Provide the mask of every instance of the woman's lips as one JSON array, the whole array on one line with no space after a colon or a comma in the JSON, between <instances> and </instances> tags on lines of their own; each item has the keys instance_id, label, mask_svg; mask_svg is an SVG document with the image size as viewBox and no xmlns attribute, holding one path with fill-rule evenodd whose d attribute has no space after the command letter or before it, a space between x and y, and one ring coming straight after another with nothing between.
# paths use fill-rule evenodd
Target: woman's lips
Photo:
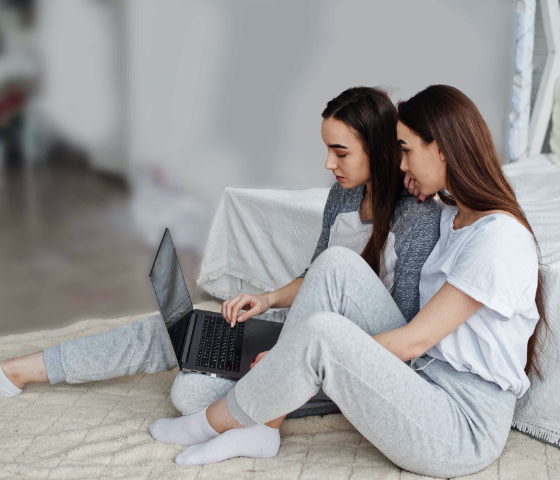
<instances>
[{"instance_id":1,"label":"woman's lips","mask_svg":"<svg viewBox=\"0 0 560 480\"><path fill-rule=\"evenodd\" d=\"M339 181L343 180L344 178L345 177L337 176L335 175L336 180Z\"/></svg>"}]
</instances>

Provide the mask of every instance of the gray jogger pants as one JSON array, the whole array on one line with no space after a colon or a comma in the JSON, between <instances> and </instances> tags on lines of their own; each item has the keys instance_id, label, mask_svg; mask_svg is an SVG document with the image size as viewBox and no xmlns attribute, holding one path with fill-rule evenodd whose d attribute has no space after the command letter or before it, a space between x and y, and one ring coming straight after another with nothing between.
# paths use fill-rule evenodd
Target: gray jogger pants
<instances>
[{"instance_id":1,"label":"gray jogger pants","mask_svg":"<svg viewBox=\"0 0 560 480\"><path fill-rule=\"evenodd\" d=\"M142 373L154 373L171 370L177 366L174 354L159 313L109 331L98 334L71 340L45 350L44 355L47 375L51 384L63 382L74 384L105 380ZM235 381L222 378L212 378L208 376L192 373L179 372L172 386L171 399L177 410L186 415L200 411L210 404L224 397L235 384ZM321 392L291 416L300 416L338 412L338 408ZM278 321L283 320L284 312L276 312L269 316L271 320Z\"/></svg>"},{"instance_id":2,"label":"gray jogger pants","mask_svg":"<svg viewBox=\"0 0 560 480\"><path fill-rule=\"evenodd\" d=\"M64 342L57 346L44 350L44 357L47 375L51 384L63 382L74 384L105 380L142 373L154 373L171 370L177 366L176 358L163 323L159 314L155 314L109 331ZM224 396L234 385L236 381L191 373L179 372L172 387L171 399L175 407L184 415L197 412Z\"/></svg>"},{"instance_id":3,"label":"gray jogger pants","mask_svg":"<svg viewBox=\"0 0 560 480\"><path fill-rule=\"evenodd\" d=\"M74 384L105 380L142 373L154 373L171 370L177 366L175 356L160 315L155 314L109 331L64 342L57 346L46 349L44 355L47 375L51 384L63 382ZM175 407L184 415L197 412L226 395L237 382L230 380L191 373L179 372L174 382L171 392L171 400ZM321 392L291 416L300 416L338 412L338 408ZM286 315L285 311L274 311L259 316L277 322L283 322Z\"/></svg>"},{"instance_id":4,"label":"gray jogger pants","mask_svg":"<svg viewBox=\"0 0 560 480\"><path fill-rule=\"evenodd\" d=\"M226 396L231 414L245 426L268 422L300 407L321 388L337 405L350 422L373 444L398 466L419 474L443 477L466 475L480 470L498 458L507 440L515 404L515 395L474 374L456 371L447 363L424 356L412 362L413 368L400 360L372 339L372 335L404 325L404 320L390 295L363 259L352 251L341 247L333 247L322 253L309 270L288 315L278 343Z\"/></svg>"}]
</instances>

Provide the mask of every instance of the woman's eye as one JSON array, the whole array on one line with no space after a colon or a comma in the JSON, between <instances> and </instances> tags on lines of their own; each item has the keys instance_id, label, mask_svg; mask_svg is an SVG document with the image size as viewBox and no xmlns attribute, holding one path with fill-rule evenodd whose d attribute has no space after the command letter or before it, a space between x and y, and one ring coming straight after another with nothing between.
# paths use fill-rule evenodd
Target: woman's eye
<instances>
[{"instance_id":1,"label":"woman's eye","mask_svg":"<svg viewBox=\"0 0 560 480\"><path fill-rule=\"evenodd\" d=\"M402 150L401 148L401 152L404 154L406 154L410 151L408 150L403 148Z\"/></svg>"},{"instance_id":2,"label":"woman's eye","mask_svg":"<svg viewBox=\"0 0 560 480\"><path fill-rule=\"evenodd\" d=\"M338 158L342 158L346 157L347 154L338 153L336 154Z\"/></svg>"}]
</instances>

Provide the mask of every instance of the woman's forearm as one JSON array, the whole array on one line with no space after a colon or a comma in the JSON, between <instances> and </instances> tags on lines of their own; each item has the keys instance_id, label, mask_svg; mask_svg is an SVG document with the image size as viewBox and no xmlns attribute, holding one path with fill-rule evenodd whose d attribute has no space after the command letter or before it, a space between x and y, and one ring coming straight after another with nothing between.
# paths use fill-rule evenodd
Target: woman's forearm
<instances>
[{"instance_id":1,"label":"woman's forearm","mask_svg":"<svg viewBox=\"0 0 560 480\"><path fill-rule=\"evenodd\" d=\"M421 355L455 330L480 308L482 304L467 295L450 284L446 282L432 299L427 303L409 323L402 327L373 336L372 338L402 360L406 361Z\"/></svg>"},{"instance_id":2,"label":"woman's forearm","mask_svg":"<svg viewBox=\"0 0 560 480\"><path fill-rule=\"evenodd\" d=\"M415 339L410 337L405 327L395 329L372 336L372 338L402 361L407 361L420 355L424 352L422 344Z\"/></svg>"},{"instance_id":3,"label":"woman's forearm","mask_svg":"<svg viewBox=\"0 0 560 480\"><path fill-rule=\"evenodd\" d=\"M275 308L285 308L291 306L303 281L303 278L297 278L291 282L283 287L277 290L265 294L268 298L270 303L270 307Z\"/></svg>"}]
</instances>

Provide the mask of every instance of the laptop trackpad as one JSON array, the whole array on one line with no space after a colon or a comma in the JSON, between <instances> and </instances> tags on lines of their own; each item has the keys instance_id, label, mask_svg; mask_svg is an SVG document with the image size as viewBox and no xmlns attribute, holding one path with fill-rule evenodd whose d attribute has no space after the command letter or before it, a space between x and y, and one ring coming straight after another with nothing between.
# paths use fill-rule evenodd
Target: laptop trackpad
<instances>
[{"instance_id":1,"label":"laptop trackpad","mask_svg":"<svg viewBox=\"0 0 560 480\"><path fill-rule=\"evenodd\" d=\"M266 335L260 336L250 335L248 338L247 351L249 358L253 359L260 353L264 351L270 350L275 344L277 339L277 335Z\"/></svg>"},{"instance_id":2,"label":"laptop trackpad","mask_svg":"<svg viewBox=\"0 0 560 480\"><path fill-rule=\"evenodd\" d=\"M252 360L253 359L261 352L265 350L266 349L262 349L257 337L249 336L248 339L247 349L247 353L248 357Z\"/></svg>"}]
</instances>

